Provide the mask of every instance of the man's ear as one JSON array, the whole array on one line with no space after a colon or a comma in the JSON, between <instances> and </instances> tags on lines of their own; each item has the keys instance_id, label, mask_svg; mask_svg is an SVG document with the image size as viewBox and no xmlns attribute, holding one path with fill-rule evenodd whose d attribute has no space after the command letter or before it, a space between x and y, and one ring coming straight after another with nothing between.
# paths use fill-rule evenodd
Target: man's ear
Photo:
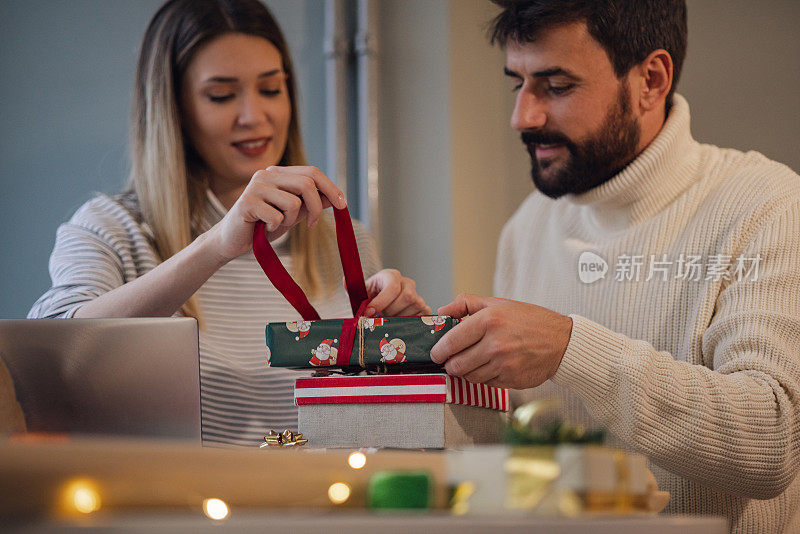
<instances>
[{"instance_id":1,"label":"man's ear","mask_svg":"<svg viewBox=\"0 0 800 534\"><path fill-rule=\"evenodd\" d=\"M653 111L663 106L672 86L673 76L673 63L670 55L665 49L658 49L649 54L639 65L636 70L639 77L639 83L633 86L638 88L637 98L640 109L645 112Z\"/></svg>"}]
</instances>

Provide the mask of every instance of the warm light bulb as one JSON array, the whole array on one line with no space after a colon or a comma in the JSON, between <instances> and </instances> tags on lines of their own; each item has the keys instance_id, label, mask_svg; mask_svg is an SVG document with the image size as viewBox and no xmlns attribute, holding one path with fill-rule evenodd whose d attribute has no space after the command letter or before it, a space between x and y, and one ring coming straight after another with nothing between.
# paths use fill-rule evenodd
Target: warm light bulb
<instances>
[{"instance_id":1,"label":"warm light bulb","mask_svg":"<svg viewBox=\"0 0 800 534\"><path fill-rule=\"evenodd\" d=\"M203 500L203 510L206 516L214 520L222 520L228 517L229 513L229 506L223 501L216 498L212 498Z\"/></svg>"},{"instance_id":2,"label":"warm light bulb","mask_svg":"<svg viewBox=\"0 0 800 534\"><path fill-rule=\"evenodd\" d=\"M345 502L349 497L351 492L350 488L346 483L338 482L331 485L328 490L328 495L330 500L335 504L340 504Z\"/></svg>"},{"instance_id":3,"label":"warm light bulb","mask_svg":"<svg viewBox=\"0 0 800 534\"><path fill-rule=\"evenodd\" d=\"M366 463L366 457L363 453L359 452L354 452L349 455L348 459L348 463L351 468L356 469L360 469L364 467Z\"/></svg>"},{"instance_id":4,"label":"warm light bulb","mask_svg":"<svg viewBox=\"0 0 800 534\"><path fill-rule=\"evenodd\" d=\"M95 483L88 479L74 479L65 484L62 490L61 496L62 510L68 514L76 512L83 514L90 514L100 509L101 505L101 500L99 492Z\"/></svg>"},{"instance_id":5,"label":"warm light bulb","mask_svg":"<svg viewBox=\"0 0 800 534\"><path fill-rule=\"evenodd\" d=\"M100 499L98 493L87 487L76 488L73 494L73 503L77 511L88 514L93 512L100 508Z\"/></svg>"}]
</instances>

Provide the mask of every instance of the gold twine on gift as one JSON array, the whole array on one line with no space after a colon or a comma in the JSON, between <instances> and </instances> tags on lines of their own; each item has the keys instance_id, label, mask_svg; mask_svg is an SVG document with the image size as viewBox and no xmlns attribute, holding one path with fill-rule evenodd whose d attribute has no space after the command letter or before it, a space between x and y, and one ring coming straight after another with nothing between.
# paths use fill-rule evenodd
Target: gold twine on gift
<instances>
[{"instance_id":1,"label":"gold twine on gift","mask_svg":"<svg viewBox=\"0 0 800 534\"><path fill-rule=\"evenodd\" d=\"M308 441L308 439L304 438L302 433L293 433L290 429L286 429L282 433L278 433L274 430L270 430L270 433L264 438L265 443L261 444L260 448L269 447L288 447L305 445Z\"/></svg>"},{"instance_id":2,"label":"gold twine on gift","mask_svg":"<svg viewBox=\"0 0 800 534\"><path fill-rule=\"evenodd\" d=\"M352 351L358 350L358 365L361 369L354 371L330 370L326 370L325 373L359 374L362 369L366 369L369 374L390 374L390 368L389 364L377 362L374 369L367 369L366 352L366 322L368 318L365 316L360 316L356 323L357 333L351 351L351 355L348 363L352 361Z\"/></svg>"},{"instance_id":3,"label":"gold twine on gift","mask_svg":"<svg viewBox=\"0 0 800 534\"><path fill-rule=\"evenodd\" d=\"M358 347L358 358L359 364L361 368L366 368L365 355L365 333L366 317L364 316L360 316L357 323Z\"/></svg>"},{"instance_id":4,"label":"gold twine on gift","mask_svg":"<svg viewBox=\"0 0 800 534\"><path fill-rule=\"evenodd\" d=\"M357 344L358 356L358 361L360 368L367 369L365 336L367 317L362 316L358 318L357 327L357 334L358 340ZM377 374L389 374L388 365L379 363L377 363L375 371L367 371ZM356 343L354 343L354 351L355 347Z\"/></svg>"}]
</instances>

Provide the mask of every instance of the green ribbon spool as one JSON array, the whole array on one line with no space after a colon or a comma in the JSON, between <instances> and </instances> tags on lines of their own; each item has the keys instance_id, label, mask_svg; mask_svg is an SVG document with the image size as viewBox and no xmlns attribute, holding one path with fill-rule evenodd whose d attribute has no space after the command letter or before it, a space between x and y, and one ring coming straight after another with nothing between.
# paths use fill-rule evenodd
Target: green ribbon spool
<instances>
[{"instance_id":1,"label":"green ribbon spool","mask_svg":"<svg viewBox=\"0 0 800 534\"><path fill-rule=\"evenodd\" d=\"M399 509L427 509L431 507L433 485L431 475L426 471L379 471L372 475L368 483L367 503L369 508L378 510Z\"/></svg>"}]
</instances>

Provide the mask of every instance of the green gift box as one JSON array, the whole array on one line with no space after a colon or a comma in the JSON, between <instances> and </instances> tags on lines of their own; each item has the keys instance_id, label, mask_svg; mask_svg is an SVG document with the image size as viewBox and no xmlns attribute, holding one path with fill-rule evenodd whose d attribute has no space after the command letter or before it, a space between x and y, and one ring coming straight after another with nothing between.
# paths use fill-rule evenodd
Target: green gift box
<instances>
[{"instance_id":1,"label":"green gift box","mask_svg":"<svg viewBox=\"0 0 800 534\"><path fill-rule=\"evenodd\" d=\"M383 365L392 366L402 366L422 364L434 365L430 358L430 351L437 341L459 321L449 316L409 317L342 319L269 323L266 328L267 355L270 366L303 368L312 367L357 367L364 368Z\"/></svg>"},{"instance_id":2,"label":"green gift box","mask_svg":"<svg viewBox=\"0 0 800 534\"><path fill-rule=\"evenodd\" d=\"M445 316L369 318L363 315L370 302L366 287L348 209L334 209L338 246L347 290L354 318L322 320L301 289L281 264L266 236L264 222L256 221L253 237L253 252L268 278L300 314L302 321L269 323L266 328L267 358L270 366L302 368L317 367L364 368L378 366L413 366L417 368L434 365L430 358L430 351L437 341L460 320Z\"/></svg>"}]
</instances>

